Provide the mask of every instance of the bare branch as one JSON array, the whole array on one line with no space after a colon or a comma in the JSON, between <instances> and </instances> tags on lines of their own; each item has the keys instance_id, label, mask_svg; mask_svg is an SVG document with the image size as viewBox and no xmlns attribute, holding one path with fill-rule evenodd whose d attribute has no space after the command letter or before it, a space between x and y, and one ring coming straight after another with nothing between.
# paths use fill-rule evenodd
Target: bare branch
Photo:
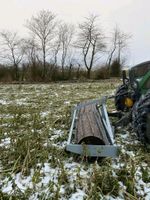
<instances>
[{"instance_id":1,"label":"bare branch","mask_svg":"<svg viewBox=\"0 0 150 200\"><path fill-rule=\"evenodd\" d=\"M17 33L15 32L11 32L7 30L3 30L5 31L0 32L0 34L2 41L2 46L4 47L5 51L3 53L5 60L8 61L9 59L10 64L14 66L15 68L16 76L16 80L19 80L19 73L18 66L22 60L24 54L22 50L22 40L20 39L19 38Z\"/></svg>"},{"instance_id":2,"label":"bare branch","mask_svg":"<svg viewBox=\"0 0 150 200\"><path fill-rule=\"evenodd\" d=\"M88 75L89 79L90 77L90 72L93 66L94 62L95 58L96 60L96 55L102 53L104 50L106 46L104 42L104 36L102 31L100 28L99 24L97 24L98 18L98 16L92 14L85 18L85 20L80 24L79 25L79 31L78 40L75 46L82 49L83 58L86 69L87 67Z\"/></svg>"},{"instance_id":3,"label":"bare branch","mask_svg":"<svg viewBox=\"0 0 150 200\"><path fill-rule=\"evenodd\" d=\"M55 31L56 23L56 19L55 21L56 16L51 12L47 10L41 10L36 16L32 16L32 18L31 19L27 21L26 27L30 30L33 35L35 35L35 37L39 39L41 48L42 49L43 57L43 79L46 75L46 58L48 54L48 50L52 40L53 40Z\"/></svg>"}]
</instances>

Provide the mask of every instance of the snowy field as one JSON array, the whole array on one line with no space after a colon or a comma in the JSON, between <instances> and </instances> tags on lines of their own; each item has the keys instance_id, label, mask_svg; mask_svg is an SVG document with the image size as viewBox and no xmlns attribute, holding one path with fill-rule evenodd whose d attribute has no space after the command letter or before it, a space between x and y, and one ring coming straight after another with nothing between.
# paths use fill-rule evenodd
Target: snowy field
<instances>
[{"instance_id":1,"label":"snowy field","mask_svg":"<svg viewBox=\"0 0 150 200\"><path fill-rule=\"evenodd\" d=\"M49 199L55 200L59 199L66 200L98 200L102 199L111 200L150 200L150 154L137 139L130 126L116 130L116 142L121 148L119 158L115 159L106 158L100 161L95 161L94 163L90 163L82 157L78 157L65 152L65 147L68 135L68 131L71 123L71 110L75 104L88 99L97 99L104 95L110 95L114 93L116 88L120 83L114 80L112 81L105 80L105 81L82 83L61 83L51 84L19 85L0 85L0 164L0 199L9 199L18 200L22 199L37 200ZM108 101L108 109L111 110L114 108L113 101Z\"/></svg>"}]
</instances>

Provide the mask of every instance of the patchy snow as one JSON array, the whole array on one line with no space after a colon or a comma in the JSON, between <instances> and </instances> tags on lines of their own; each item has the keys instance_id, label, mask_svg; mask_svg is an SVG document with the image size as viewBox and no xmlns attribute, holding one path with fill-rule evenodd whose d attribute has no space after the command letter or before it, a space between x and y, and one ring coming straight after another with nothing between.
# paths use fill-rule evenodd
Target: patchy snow
<instances>
[{"instance_id":1,"label":"patchy snow","mask_svg":"<svg viewBox=\"0 0 150 200\"><path fill-rule=\"evenodd\" d=\"M72 161L71 163L65 163L64 166L66 169L73 171L78 167L80 167L80 164L77 163Z\"/></svg>"},{"instance_id":2,"label":"patchy snow","mask_svg":"<svg viewBox=\"0 0 150 200\"><path fill-rule=\"evenodd\" d=\"M7 105L8 104L6 100L2 100L1 98L0 103L0 104L5 105Z\"/></svg>"},{"instance_id":3,"label":"patchy snow","mask_svg":"<svg viewBox=\"0 0 150 200\"><path fill-rule=\"evenodd\" d=\"M131 157L135 157L135 153L132 151L126 151L126 155L127 154Z\"/></svg>"},{"instance_id":4,"label":"patchy snow","mask_svg":"<svg viewBox=\"0 0 150 200\"><path fill-rule=\"evenodd\" d=\"M77 188L77 192L71 195L72 196L68 199L71 200L83 200L84 199L86 195L82 190L78 189Z\"/></svg>"},{"instance_id":5,"label":"patchy snow","mask_svg":"<svg viewBox=\"0 0 150 200\"><path fill-rule=\"evenodd\" d=\"M54 130L54 135L51 136L50 139L51 140L57 139L63 135L64 133L64 132L60 130L56 130L55 132Z\"/></svg>"},{"instance_id":6,"label":"patchy snow","mask_svg":"<svg viewBox=\"0 0 150 200\"><path fill-rule=\"evenodd\" d=\"M70 101L64 101L64 105L65 104L69 105L70 103Z\"/></svg>"},{"instance_id":7,"label":"patchy snow","mask_svg":"<svg viewBox=\"0 0 150 200\"><path fill-rule=\"evenodd\" d=\"M47 116L48 114L49 116L49 111L44 111L46 112L41 112L40 114L42 118L43 116L43 118Z\"/></svg>"},{"instance_id":8,"label":"patchy snow","mask_svg":"<svg viewBox=\"0 0 150 200\"><path fill-rule=\"evenodd\" d=\"M59 96L58 93L55 92L54 94L57 98Z\"/></svg>"},{"instance_id":9,"label":"patchy snow","mask_svg":"<svg viewBox=\"0 0 150 200\"><path fill-rule=\"evenodd\" d=\"M136 172L135 179L136 183L135 181L136 184L137 192L141 197L145 197L144 196L146 197L144 198L149 200L150 198L150 181L149 183L145 183L142 179L142 174L140 170L140 167L138 167ZM150 173L149 171L149 175L150 177Z\"/></svg>"},{"instance_id":10,"label":"patchy snow","mask_svg":"<svg viewBox=\"0 0 150 200\"><path fill-rule=\"evenodd\" d=\"M50 181L54 181L52 182L57 183L58 180L57 179L58 174L59 170L59 168L55 168L55 169L50 167L50 164L48 163L44 163L44 165L40 171L41 175L42 173L43 175L41 182L42 184L47 185Z\"/></svg>"},{"instance_id":11,"label":"patchy snow","mask_svg":"<svg viewBox=\"0 0 150 200\"><path fill-rule=\"evenodd\" d=\"M15 183L19 189L23 192L24 191L28 188L32 189L33 188L32 177L31 175L29 176L25 177L24 175L23 177L21 173L19 173L14 176ZM33 173L33 169L32 172L31 174Z\"/></svg>"},{"instance_id":12,"label":"patchy snow","mask_svg":"<svg viewBox=\"0 0 150 200\"><path fill-rule=\"evenodd\" d=\"M15 116L13 116L9 114L0 114L0 118L6 118L4 119L9 118L10 119L14 117Z\"/></svg>"},{"instance_id":13,"label":"patchy snow","mask_svg":"<svg viewBox=\"0 0 150 200\"><path fill-rule=\"evenodd\" d=\"M113 169L120 169L120 168L125 166L125 164L123 163L117 163L113 161L111 166L112 166Z\"/></svg>"},{"instance_id":14,"label":"patchy snow","mask_svg":"<svg viewBox=\"0 0 150 200\"><path fill-rule=\"evenodd\" d=\"M19 189L23 192L24 192L27 187L28 186L29 186L29 181L26 186L26 184L23 184L23 183L20 173L16 175L15 178L15 183Z\"/></svg>"},{"instance_id":15,"label":"patchy snow","mask_svg":"<svg viewBox=\"0 0 150 200\"><path fill-rule=\"evenodd\" d=\"M126 139L130 136L129 135L127 132L126 134L122 134L121 137L122 139Z\"/></svg>"},{"instance_id":16,"label":"patchy snow","mask_svg":"<svg viewBox=\"0 0 150 200\"><path fill-rule=\"evenodd\" d=\"M10 194L12 191L13 190L12 185L12 181L8 181L2 188L2 192Z\"/></svg>"},{"instance_id":17,"label":"patchy snow","mask_svg":"<svg viewBox=\"0 0 150 200\"><path fill-rule=\"evenodd\" d=\"M46 132L48 136L44 138L44 134L41 142L45 141L44 147L49 147L49 145L54 145L59 152L61 150L62 161L59 157L59 155L56 156L56 167L54 167L49 155L47 160L42 161L37 158L37 164L30 170L30 174L28 176L24 176L20 173L12 174L14 173L4 173L4 177L0 175L0 191L9 194L14 194L15 190L13 190L19 188L24 194L28 188L30 192L29 200L48 199L54 199L54 195L58 192L61 200L80 200L88 198L88 196L85 191L87 191L87 179L90 180L90 178L93 173L93 165L88 163L83 163L80 158L76 160L72 155L63 156L63 152L67 142L66 133L66 124L59 124L59 120L56 127L51 125L46 119L54 121L62 117L66 117L64 111L67 112L66 110L67 106L72 106L81 100L92 98L98 98L104 93L109 95L114 93L110 85L108 91L106 86L103 84L103 91L99 89L101 84L97 83L91 84L92 83L75 84L71 86L70 84L47 85L25 85L18 91L16 86L7 86L8 91L3 93L4 98L0 102L1 107L6 108L3 113L0 113L0 117L5 119L4 123L1 123L0 126L5 128L2 132L2 136L0 142L0 147L8 147L11 143L11 136L13 136L12 128L10 128L12 124L8 122L13 120L7 119L13 117L15 113L12 112L11 107L7 110L7 106L17 106L22 105L26 112L27 113L20 115L26 119L31 119L32 113L28 113L29 109L30 109L36 113L36 109L41 119L40 124L45 120L45 129L38 130L41 134ZM118 132L116 135L116 142L121 148L121 154L122 155L117 159L108 160L113 170L112 171L113 177L117 178L117 172L126 165L125 161L120 158L122 156L127 157L132 160L136 159L137 154L135 150L132 151L132 148L128 149L126 147L127 144L139 144L138 140L132 138L135 135L126 129L118 128ZM140 167L136 169L135 177L135 186L138 196L146 200L150 200L150 183L143 182L142 178L141 165L149 170L148 162L147 164L145 160L143 162L139 163ZM128 188L119 180L120 189L118 193L118 197L114 197L112 194L105 196L105 199L110 200L124 200L124 192ZM59 180L62 170L61 166L62 164L68 183L60 183ZM0 171L3 172L3 166L1 161L0 164ZM35 129L31 126L29 130L34 132ZM21 129L19 125L18 136ZM4 87L2 91L7 90ZM83 88L85 92L83 97ZM72 93L75 88L76 92ZM92 89L93 85L95 89Z\"/></svg>"},{"instance_id":18,"label":"patchy snow","mask_svg":"<svg viewBox=\"0 0 150 200\"><path fill-rule=\"evenodd\" d=\"M105 197L105 200L124 200L124 198L118 197L113 197L109 195Z\"/></svg>"},{"instance_id":19,"label":"patchy snow","mask_svg":"<svg viewBox=\"0 0 150 200\"><path fill-rule=\"evenodd\" d=\"M2 139L1 140L0 147L4 147L5 145L5 147L9 145L11 142L11 138L9 136L8 138Z\"/></svg>"},{"instance_id":20,"label":"patchy snow","mask_svg":"<svg viewBox=\"0 0 150 200\"><path fill-rule=\"evenodd\" d=\"M28 105L27 101L26 103L26 98L21 98L23 99L16 99L15 102L17 105Z\"/></svg>"}]
</instances>

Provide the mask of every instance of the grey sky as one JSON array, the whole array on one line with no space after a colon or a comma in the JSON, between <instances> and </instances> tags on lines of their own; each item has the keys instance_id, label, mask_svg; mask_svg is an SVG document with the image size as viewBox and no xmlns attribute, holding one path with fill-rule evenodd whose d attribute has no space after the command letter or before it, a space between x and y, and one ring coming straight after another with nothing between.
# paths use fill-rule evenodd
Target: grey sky
<instances>
[{"instance_id":1,"label":"grey sky","mask_svg":"<svg viewBox=\"0 0 150 200\"><path fill-rule=\"evenodd\" d=\"M0 29L10 29L20 31L23 35L23 32L27 31L23 26L25 23L26 19L30 19L36 12L42 9L47 9L57 14L59 18L60 18L68 22L76 23L81 21L83 17L90 13L94 13L100 15L101 20L101 24L105 31L106 32L110 32L113 27L118 24L124 32L130 33L132 35L132 39L130 42L130 49L129 64L133 65L143 61L150 60L150 5L150 0L0 0Z\"/></svg>"}]
</instances>

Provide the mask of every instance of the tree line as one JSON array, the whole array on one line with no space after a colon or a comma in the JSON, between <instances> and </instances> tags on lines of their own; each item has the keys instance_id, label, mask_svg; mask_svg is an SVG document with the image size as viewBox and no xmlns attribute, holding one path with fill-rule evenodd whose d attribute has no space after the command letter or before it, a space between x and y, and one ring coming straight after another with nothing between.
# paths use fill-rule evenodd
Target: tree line
<instances>
[{"instance_id":1,"label":"tree line","mask_svg":"<svg viewBox=\"0 0 150 200\"><path fill-rule=\"evenodd\" d=\"M99 22L99 16L91 14L84 18L79 24L75 25L63 22L62 20L59 20L55 14L48 10L41 10L34 16L27 20L25 26L29 33L27 38L21 38L17 32L6 30L0 30L0 59L1 57L0 66L0 81L52 81L85 78L97 78L95 79L104 78L108 78L112 76L118 76L121 68L125 61L124 52L127 49L129 40L131 37L130 35L121 31L118 26L114 27L109 35L105 34Z\"/></svg>"}]
</instances>

